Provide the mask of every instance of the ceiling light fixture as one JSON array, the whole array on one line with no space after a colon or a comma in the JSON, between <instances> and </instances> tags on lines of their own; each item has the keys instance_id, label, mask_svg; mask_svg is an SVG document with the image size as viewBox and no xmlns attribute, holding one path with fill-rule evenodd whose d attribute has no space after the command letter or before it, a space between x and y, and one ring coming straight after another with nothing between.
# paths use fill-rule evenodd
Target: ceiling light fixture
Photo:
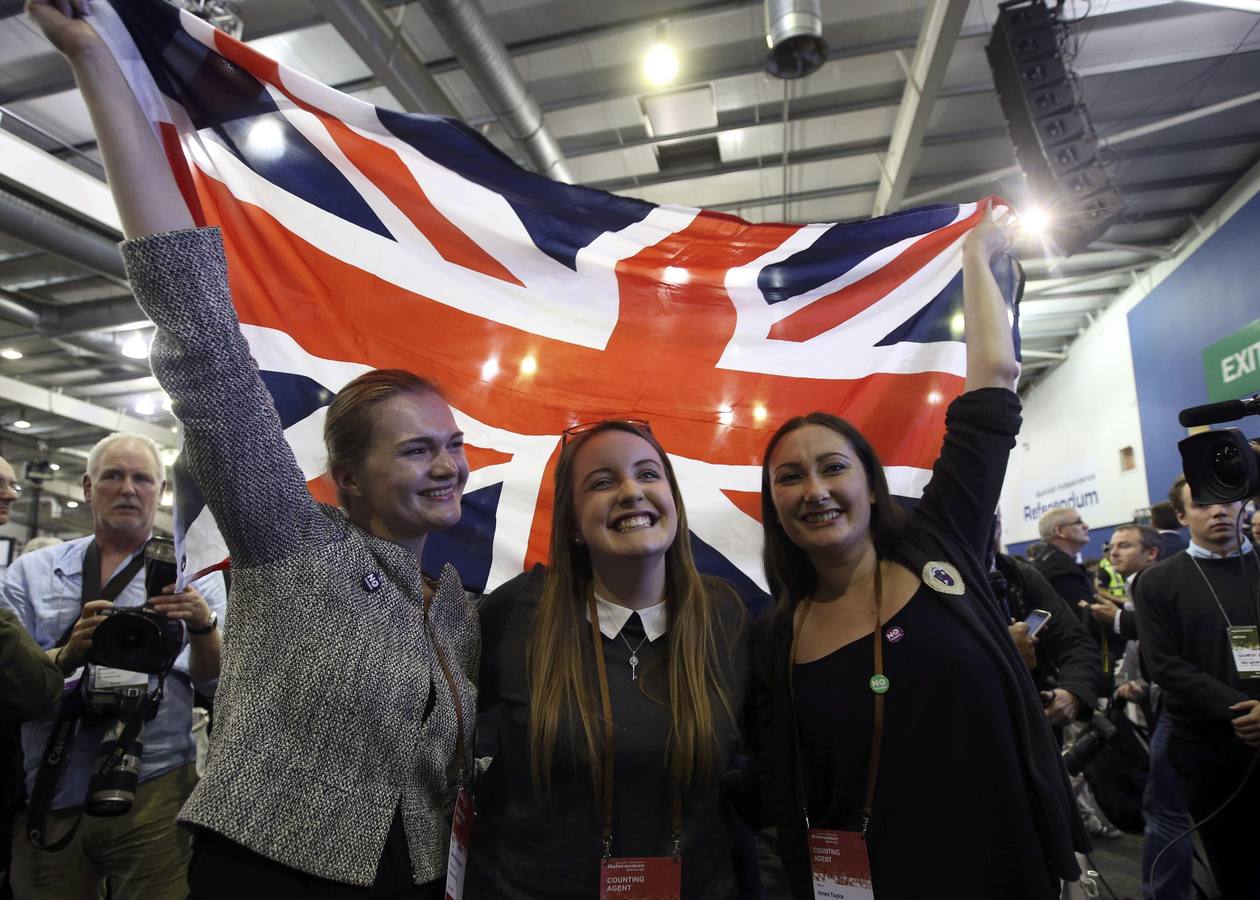
<instances>
[{"instance_id":1,"label":"ceiling light fixture","mask_svg":"<svg viewBox=\"0 0 1260 900\"><path fill-rule=\"evenodd\" d=\"M149 355L149 346L143 334L139 333L134 333L122 345L121 352L124 356L134 359L147 359Z\"/></svg>"},{"instance_id":2,"label":"ceiling light fixture","mask_svg":"<svg viewBox=\"0 0 1260 900\"><path fill-rule=\"evenodd\" d=\"M656 42L649 50L644 60L643 67L644 76L653 85L662 86L673 81L679 71L679 60L673 48L666 42L665 24L663 20L657 27Z\"/></svg>"},{"instance_id":3,"label":"ceiling light fixture","mask_svg":"<svg viewBox=\"0 0 1260 900\"><path fill-rule=\"evenodd\" d=\"M7 360L17 360L22 358L23 354L17 349L11 347L0 349L0 357L1 357Z\"/></svg>"}]
</instances>

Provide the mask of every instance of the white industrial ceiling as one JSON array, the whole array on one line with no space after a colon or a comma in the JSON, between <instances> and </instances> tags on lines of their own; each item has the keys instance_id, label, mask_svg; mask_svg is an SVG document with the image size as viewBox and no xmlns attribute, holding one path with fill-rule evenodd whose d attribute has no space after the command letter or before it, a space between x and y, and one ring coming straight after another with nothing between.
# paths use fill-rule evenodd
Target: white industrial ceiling
<instances>
[{"instance_id":1,"label":"white industrial ceiling","mask_svg":"<svg viewBox=\"0 0 1260 900\"><path fill-rule=\"evenodd\" d=\"M822 0L829 62L806 79L786 83L764 74L764 20L761 0L480 0L491 25L538 105L574 181L646 200L719 209L754 220L832 221L870 217L876 210L998 194L1028 202L983 51L997 14L997 0ZM1067 259L1049 257L1035 244L1021 248L1029 281L1022 312L1026 383L1034 382L1063 358L1076 336L1142 271L1174 253L1204 213L1260 160L1260 3L1096 0L1064 4L1063 16L1078 19L1074 67L1128 212L1096 244ZM105 217L75 207L0 151L0 190L55 217L81 239L69 246L35 227L0 229L0 349L17 349L21 359L0 358L0 453L18 463L43 455L63 466L50 492L75 500L84 450L108 428L144 423L158 436L174 425L143 360L122 355L127 338L147 333L119 270L107 260L108 242L119 238ZM244 39L281 62L380 106L416 108L398 84L436 83L439 99L524 165L529 159L506 132L419 2L367 0L244 0ZM0 0L0 142L13 137L97 180L103 177L86 112L66 67L13 0ZM679 73L670 84L654 88L643 79L642 58L662 34L679 56ZM363 22L387 22L393 54L356 53ZM51 392L90 406L41 412L36 399ZM82 530L82 510L63 510L53 529ZM98 251L86 257L75 249L86 241ZM1159 126L1136 138L1135 128ZM907 79L928 71L924 84Z\"/></svg>"}]
</instances>

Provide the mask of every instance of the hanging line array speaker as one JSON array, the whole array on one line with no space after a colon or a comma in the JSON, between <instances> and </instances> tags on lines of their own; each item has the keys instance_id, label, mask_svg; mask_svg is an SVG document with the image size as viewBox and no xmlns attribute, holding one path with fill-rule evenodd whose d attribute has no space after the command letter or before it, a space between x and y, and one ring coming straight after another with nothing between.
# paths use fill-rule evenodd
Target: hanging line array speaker
<instances>
[{"instance_id":1,"label":"hanging line array speaker","mask_svg":"<svg viewBox=\"0 0 1260 900\"><path fill-rule=\"evenodd\" d=\"M1063 49L1071 25L1060 22L1041 0L1010 0L999 5L999 15L986 51L999 98L1018 160L1032 194L1049 217L1049 237L1064 256L1076 253L1101 236L1124 211L1124 201L1099 160L1098 143L1075 77L1064 58Z\"/></svg>"}]
</instances>

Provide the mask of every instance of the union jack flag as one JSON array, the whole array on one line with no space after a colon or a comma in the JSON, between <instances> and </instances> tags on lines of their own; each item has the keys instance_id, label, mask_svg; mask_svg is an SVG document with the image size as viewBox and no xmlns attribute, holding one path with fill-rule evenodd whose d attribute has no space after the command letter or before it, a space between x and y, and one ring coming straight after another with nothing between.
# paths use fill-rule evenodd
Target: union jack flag
<instances>
[{"instance_id":1,"label":"union jack flag","mask_svg":"<svg viewBox=\"0 0 1260 900\"><path fill-rule=\"evenodd\" d=\"M550 476L564 429L580 421L632 416L648 420L675 463L701 568L734 581L755 608L763 602L758 457L769 435L786 417L822 408L853 420L874 443L896 495L918 497L942 444L945 406L963 387L960 241L979 216L978 204L938 205L850 224L752 224L732 216L680 206L661 206L550 180L522 170L473 130L453 119L396 113L353 99L275 62L191 15L156 0L116 0L96 6L95 24L105 37L154 128L196 221L223 228L234 300L243 329L314 495L330 501L321 433L325 404L345 383L370 368L405 368L437 379L465 432L471 469L460 526L430 537L425 556L454 562L470 589L491 589L546 556L551 500ZM177 467L176 527L192 573L224 560L226 550L194 484ZM1002 257L994 271L1012 306L1021 284L1018 267Z\"/></svg>"}]
</instances>

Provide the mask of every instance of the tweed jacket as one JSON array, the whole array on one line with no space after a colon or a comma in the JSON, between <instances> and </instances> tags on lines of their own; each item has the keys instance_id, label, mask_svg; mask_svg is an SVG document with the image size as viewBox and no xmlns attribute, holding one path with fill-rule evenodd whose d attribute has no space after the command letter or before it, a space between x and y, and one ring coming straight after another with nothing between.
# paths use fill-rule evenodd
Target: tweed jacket
<instances>
[{"instance_id":1,"label":"tweed jacket","mask_svg":"<svg viewBox=\"0 0 1260 900\"><path fill-rule=\"evenodd\" d=\"M395 811L401 810L416 884L435 880L444 874L451 814L458 786L456 703L438 660L439 646L451 668L466 729L475 723L479 636L477 617L452 566L445 566L426 617L421 574L414 553L352 525L341 511L315 502L284 435L284 428L240 329L230 297L226 264L219 229L205 228L145 237L122 244L128 274L139 305L158 327L150 362L184 428L184 456L232 555L232 576L216 713L206 772L179 816L180 822L212 830L263 856L316 876L354 885L371 886ZM465 767L471 767L472 740L465 739Z\"/></svg>"}]
</instances>

